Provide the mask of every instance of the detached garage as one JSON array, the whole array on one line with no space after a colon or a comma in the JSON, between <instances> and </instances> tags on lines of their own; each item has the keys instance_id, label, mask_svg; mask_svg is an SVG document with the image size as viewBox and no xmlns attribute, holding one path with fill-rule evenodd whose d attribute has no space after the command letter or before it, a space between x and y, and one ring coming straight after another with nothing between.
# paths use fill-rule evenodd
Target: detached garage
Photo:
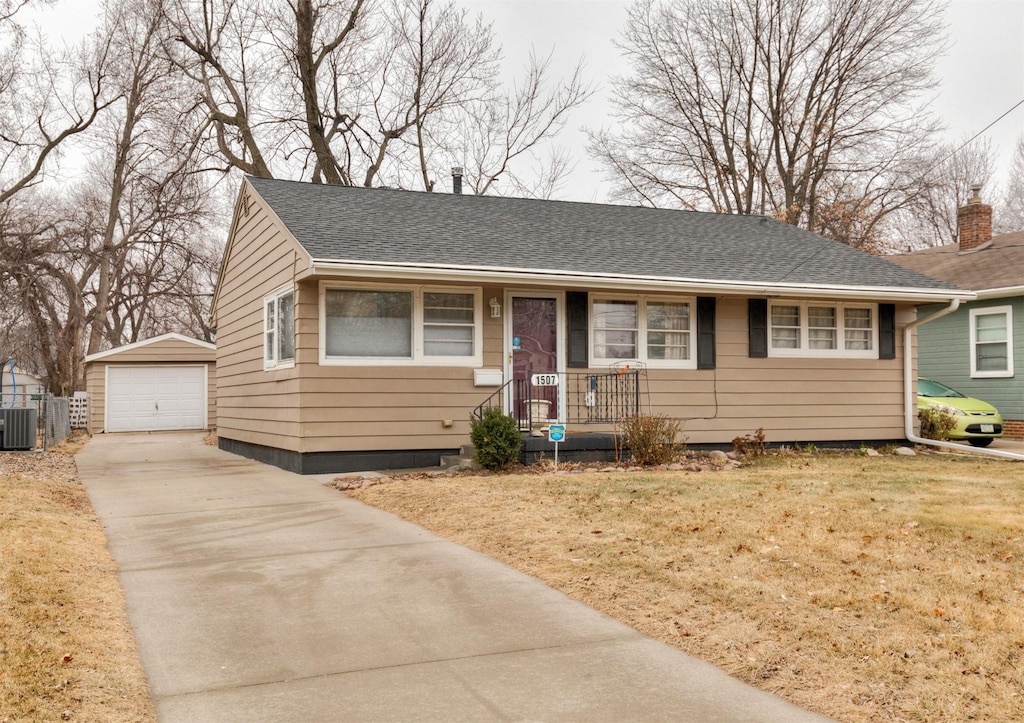
<instances>
[{"instance_id":1,"label":"detached garage","mask_svg":"<svg viewBox=\"0 0 1024 723\"><path fill-rule=\"evenodd\" d=\"M215 345L172 333L95 354L86 357L86 382L89 401L89 425L91 433L187 430L200 430L216 427L216 398Z\"/></svg>"}]
</instances>

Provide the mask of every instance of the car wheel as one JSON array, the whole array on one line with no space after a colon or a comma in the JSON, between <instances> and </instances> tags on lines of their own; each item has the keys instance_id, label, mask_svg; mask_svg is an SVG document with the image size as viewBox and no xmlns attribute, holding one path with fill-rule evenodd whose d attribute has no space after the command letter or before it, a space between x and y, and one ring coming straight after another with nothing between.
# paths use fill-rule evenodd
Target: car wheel
<instances>
[{"instance_id":1,"label":"car wheel","mask_svg":"<svg viewBox=\"0 0 1024 723\"><path fill-rule=\"evenodd\" d=\"M985 447L989 446L992 442L992 438L969 438L968 441L972 446L979 447Z\"/></svg>"}]
</instances>

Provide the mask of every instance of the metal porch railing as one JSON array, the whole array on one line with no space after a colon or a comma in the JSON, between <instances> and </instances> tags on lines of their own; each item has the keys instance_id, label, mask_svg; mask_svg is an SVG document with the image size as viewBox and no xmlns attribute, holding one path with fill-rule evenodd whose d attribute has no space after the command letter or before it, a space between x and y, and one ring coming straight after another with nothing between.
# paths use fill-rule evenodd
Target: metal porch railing
<instances>
[{"instance_id":1,"label":"metal porch railing","mask_svg":"<svg viewBox=\"0 0 1024 723\"><path fill-rule=\"evenodd\" d=\"M604 423L615 423L641 413L641 376L645 370L624 368L620 370L607 372L563 372L536 374L527 374L525 379L510 379L474 410L473 417L482 419L485 410L492 407L510 410L522 430L528 430L549 421L558 421L573 425ZM560 419L560 403L564 401L566 419Z\"/></svg>"}]
</instances>

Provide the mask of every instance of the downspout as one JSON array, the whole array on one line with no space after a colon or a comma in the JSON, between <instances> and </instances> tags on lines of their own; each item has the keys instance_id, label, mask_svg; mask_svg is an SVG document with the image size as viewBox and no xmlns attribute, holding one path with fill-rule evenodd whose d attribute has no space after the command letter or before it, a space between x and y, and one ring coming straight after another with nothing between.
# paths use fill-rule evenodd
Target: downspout
<instances>
[{"instance_id":1,"label":"downspout","mask_svg":"<svg viewBox=\"0 0 1024 723\"><path fill-rule=\"evenodd\" d=\"M955 450L962 452L967 451L984 455L1024 461L1024 454L972 447L966 449L963 445L945 441L927 439L914 434L914 420L917 416L916 383L912 360L912 332L918 326L938 319L956 311L960 305L960 299L951 299L949 306L930 315L907 324L904 329L904 431L907 440L920 445L927 445Z\"/></svg>"}]
</instances>

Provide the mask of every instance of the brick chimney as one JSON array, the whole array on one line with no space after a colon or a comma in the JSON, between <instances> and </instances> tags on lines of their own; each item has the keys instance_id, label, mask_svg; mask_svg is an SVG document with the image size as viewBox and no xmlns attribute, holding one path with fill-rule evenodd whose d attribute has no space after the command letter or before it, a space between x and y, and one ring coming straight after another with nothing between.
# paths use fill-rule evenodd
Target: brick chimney
<instances>
[{"instance_id":1,"label":"brick chimney","mask_svg":"<svg viewBox=\"0 0 1024 723\"><path fill-rule=\"evenodd\" d=\"M959 252L964 253L974 250L988 243L992 237L992 206L983 203L980 196L981 184L971 184L971 196L966 205L959 208L957 214Z\"/></svg>"}]
</instances>

